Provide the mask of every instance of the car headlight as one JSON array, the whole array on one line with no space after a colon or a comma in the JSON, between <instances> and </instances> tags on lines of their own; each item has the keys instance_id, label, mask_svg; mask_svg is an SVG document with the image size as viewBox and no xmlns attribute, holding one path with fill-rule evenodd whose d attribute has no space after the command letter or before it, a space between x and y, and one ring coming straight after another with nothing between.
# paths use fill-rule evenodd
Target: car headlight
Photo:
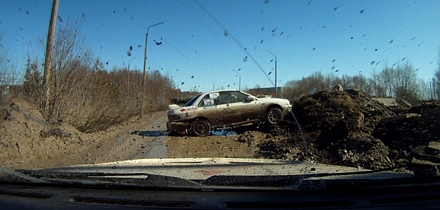
<instances>
[{"instance_id":1,"label":"car headlight","mask_svg":"<svg viewBox=\"0 0 440 210\"><path fill-rule=\"evenodd\" d=\"M181 118L177 115L170 115L169 118L171 120L178 120Z\"/></svg>"}]
</instances>

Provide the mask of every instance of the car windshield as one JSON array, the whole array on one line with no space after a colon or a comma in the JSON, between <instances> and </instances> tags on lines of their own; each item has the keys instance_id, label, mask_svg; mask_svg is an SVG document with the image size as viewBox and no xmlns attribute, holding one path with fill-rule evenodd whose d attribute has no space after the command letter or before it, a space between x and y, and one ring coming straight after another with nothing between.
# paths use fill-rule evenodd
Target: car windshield
<instances>
[{"instance_id":1,"label":"car windshield","mask_svg":"<svg viewBox=\"0 0 440 210\"><path fill-rule=\"evenodd\" d=\"M190 106L192 106L195 101L200 97L200 94L197 95L192 98L187 102L184 104L185 107Z\"/></svg>"},{"instance_id":2,"label":"car windshield","mask_svg":"<svg viewBox=\"0 0 440 210\"><path fill-rule=\"evenodd\" d=\"M418 170L424 167L436 168L440 145L440 43L440 0L331 0L98 0L2 0L0 6L0 166L11 170L32 170L82 165L89 167L111 162L116 170L118 164L133 167L161 164L168 169L158 174L187 179L175 164L236 164L237 170L204 168L191 171L199 176L242 175L251 169L236 163L259 164L274 167L266 170L261 166L252 167L252 173L268 175L301 175L321 172L313 164L343 167L345 172L378 170L437 176L436 170ZM288 170L293 164L302 168Z\"/></svg>"}]
</instances>

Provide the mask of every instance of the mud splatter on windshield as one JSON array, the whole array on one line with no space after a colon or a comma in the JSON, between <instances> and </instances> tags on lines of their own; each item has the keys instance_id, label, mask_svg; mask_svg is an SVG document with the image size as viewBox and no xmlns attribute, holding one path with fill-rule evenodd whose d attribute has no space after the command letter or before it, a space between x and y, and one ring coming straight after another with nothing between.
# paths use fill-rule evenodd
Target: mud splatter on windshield
<instances>
[{"instance_id":1,"label":"mud splatter on windshield","mask_svg":"<svg viewBox=\"0 0 440 210\"><path fill-rule=\"evenodd\" d=\"M440 5L435 1L341 1L329 2L321 0L287 1L252 0L248 1L113 1L103 4L99 0L79 3L61 1L51 20L52 2L14 1L3 6L0 15L0 97L2 127L1 162L14 167L32 167L33 160L58 165L113 161L105 152L112 150L121 152L120 159L157 156L164 157L223 157L272 158L334 164L371 169L383 169L389 167L403 167L414 158L425 159L424 148L435 145L440 74L438 21ZM225 89L242 91L245 95L214 92ZM200 110L212 113L214 117L198 115ZM208 92L205 98L190 100L194 96ZM172 135L169 126L180 132ZM158 153L150 152L149 147L158 149ZM237 108L244 104L249 109ZM399 138L400 145L391 135ZM48 30L50 21L53 28Z\"/></svg>"}]
</instances>

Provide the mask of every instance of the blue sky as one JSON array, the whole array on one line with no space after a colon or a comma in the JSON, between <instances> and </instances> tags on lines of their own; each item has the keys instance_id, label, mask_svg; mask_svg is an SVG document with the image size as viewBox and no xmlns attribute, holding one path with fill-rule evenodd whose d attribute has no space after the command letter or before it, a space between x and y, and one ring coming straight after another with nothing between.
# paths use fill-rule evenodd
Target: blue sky
<instances>
[{"instance_id":1,"label":"blue sky","mask_svg":"<svg viewBox=\"0 0 440 210\"><path fill-rule=\"evenodd\" d=\"M278 85L281 86L291 80L297 80L319 71L325 74L332 73L338 76L363 74L368 76L383 69L386 64L390 66L397 62L408 62L418 69L418 76L425 81L431 79L438 66L440 39L440 1L436 0L369 0L365 1L295 0L162 0L158 1L144 0L60 0L58 14L63 21L57 20L57 26L80 19L84 14L86 18L81 32L85 37L85 44L97 56L109 63L106 67L109 71L114 67L123 68L131 58L130 66L132 70L142 70L145 36L148 26L161 22L165 23L151 28L149 34L147 67L152 71L156 69L170 76L183 91L196 87L200 91L206 91L214 88L238 88L238 74L242 79L241 87L253 88L257 84L263 87L272 87L274 80L274 56L269 51L277 55L278 65ZM45 40L48 26L52 1L46 0L2 0L0 4L0 34L1 40L0 53L19 66L23 72L27 52L33 57L38 56L42 61L44 48L38 39ZM133 45L132 56L127 56L127 50ZM156 45L154 40L162 42L162 45Z\"/></svg>"}]
</instances>

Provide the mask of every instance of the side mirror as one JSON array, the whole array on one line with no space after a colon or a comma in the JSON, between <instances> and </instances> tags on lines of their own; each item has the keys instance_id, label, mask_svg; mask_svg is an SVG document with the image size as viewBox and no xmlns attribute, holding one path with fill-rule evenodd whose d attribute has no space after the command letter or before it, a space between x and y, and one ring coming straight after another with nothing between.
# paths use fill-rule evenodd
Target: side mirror
<instances>
[{"instance_id":1,"label":"side mirror","mask_svg":"<svg viewBox=\"0 0 440 210\"><path fill-rule=\"evenodd\" d=\"M254 97L250 96L249 95L246 99L246 101L253 101L256 99Z\"/></svg>"}]
</instances>

